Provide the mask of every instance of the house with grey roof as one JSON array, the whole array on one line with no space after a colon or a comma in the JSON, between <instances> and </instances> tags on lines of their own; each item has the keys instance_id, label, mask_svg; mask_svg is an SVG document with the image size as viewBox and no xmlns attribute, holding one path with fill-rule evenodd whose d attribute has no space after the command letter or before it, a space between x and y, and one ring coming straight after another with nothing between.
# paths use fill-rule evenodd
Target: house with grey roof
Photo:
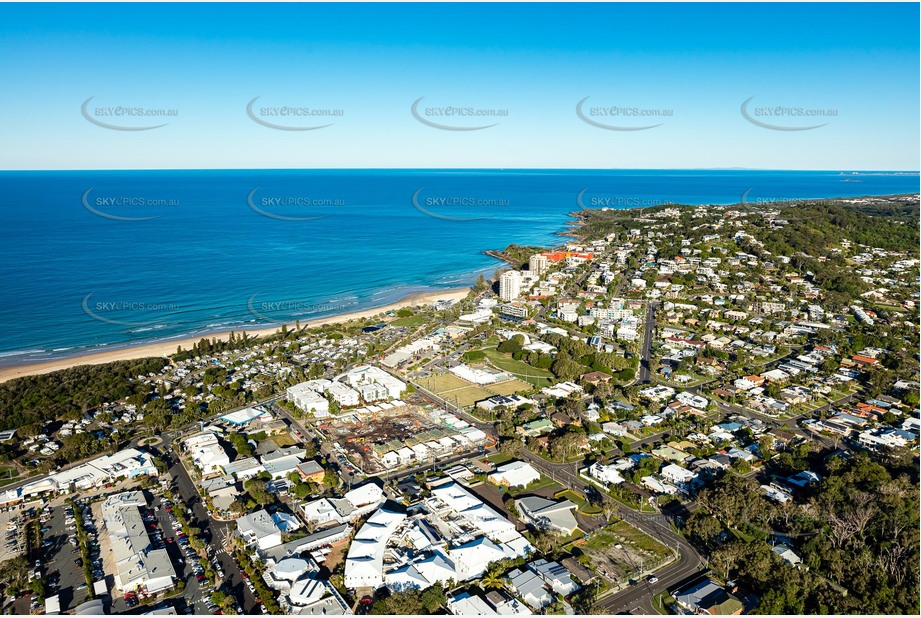
<instances>
[{"instance_id":1,"label":"house with grey roof","mask_svg":"<svg viewBox=\"0 0 921 618\"><path fill-rule=\"evenodd\" d=\"M525 604L535 610L538 610L549 605L553 602L554 598L539 575L530 570L525 570L515 569L506 576L513 590L521 597Z\"/></svg>"},{"instance_id":2,"label":"house with grey roof","mask_svg":"<svg viewBox=\"0 0 921 618\"><path fill-rule=\"evenodd\" d=\"M567 535L572 534L578 525L573 512L577 505L568 500L563 500L558 502L537 496L528 496L516 499L516 506L523 520L541 530L555 530Z\"/></svg>"},{"instance_id":3,"label":"house with grey roof","mask_svg":"<svg viewBox=\"0 0 921 618\"><path fill-rule=\"evenodd\" d=\"M539 559L528 564L528 568L538 574L545 583L550 586L553 591L560 595L567 596L579 588L579 585L574 582L568 569L556 562L551 562L543 559Z\"/></svg>"}]
</instances>

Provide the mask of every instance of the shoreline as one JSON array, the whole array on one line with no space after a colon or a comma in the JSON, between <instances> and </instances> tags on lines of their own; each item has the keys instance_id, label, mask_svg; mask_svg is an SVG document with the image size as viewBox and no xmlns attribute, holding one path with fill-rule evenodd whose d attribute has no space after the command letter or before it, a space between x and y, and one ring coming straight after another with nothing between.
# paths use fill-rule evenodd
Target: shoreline
<instances>
[{"instance_id":1,"label":"shoreline","mask_svg":"<svg viewBox=\"0 0 921 618\"><path fill-rule=\"evenodd\" d=\"M81 365L97 365L117 361L153 357L167 357L175 354L179 345L187 349L203 339L227 340L231 332L259 337L275 334L280 331L282 324L252 330L238 329L208 333L158 342L129 344L122 348L82 354L58 359L4 366L0 366L0 383L21 377L44 374ZM442 291L425 291L410 293L398 301L378 307L325 317L305 324L306 329L366 318L385 312L422 304L429 304L441 299L462 299L471 291L471 287L453 288ZM783 206L794 205L798 202L819 201L839 201L915 197L916 193L879 195L864 195L856 197L793 198L777 203ZM579 229L584 226L585 209L568 212L564 215L567 219L562 230L554 233L556 237L580 239ZM498 260L507 266L507 260L497 254L500 250L484 250L483 253ZM707 204L711 206L747 206L745 201L728 204ZM624 208L625 211L645 208ZM674 206L694 206L681 203Z\"/></svg>"},{"instance_id":2,"label":"shoreline","mask_svg":"<svg viewBox=\"0 0 921 618\"><path fill-rule=\"evenodd\" d=\"M168 341L130 345L123 348L85 354L53 360L6 366L0 366L0 383L21 377L45 374L82 365L93 365L104 364L116 361L155 357L167 357L175 354L179 346L188 349L203 339L227 340L231 332L238 334L261 337L279 332L282 325L262 328L222 331L191 337L185 337ZM446 289L442 291L426 291L412 293L395 302L378 307L330 316L311 321L303 326L307 329L371 317L386 312L408 307L433 303L437 300L460 300L467 296L472 287Z\"/></svg>"}]
</instances>

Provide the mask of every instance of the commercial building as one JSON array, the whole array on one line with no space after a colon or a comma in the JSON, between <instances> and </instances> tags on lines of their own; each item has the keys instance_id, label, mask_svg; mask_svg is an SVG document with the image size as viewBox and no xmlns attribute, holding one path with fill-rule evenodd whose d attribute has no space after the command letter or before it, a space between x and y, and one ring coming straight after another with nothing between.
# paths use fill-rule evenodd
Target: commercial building
<instances>
[{"instance_id":1,"label":"commercial building","mask_svg":"<svg viewBox=\"0 0 921 618\"><path fill-rule=\"evenodd\" d=\"M183 441L184 446L203 475L207 475L221 471L222 467L230 464L230 460L227 454L220 445L216 434L210 431L206 431L190 437Z\"/></svg>"},{"instance_id":2,"label":"commercial building","mask_svg":"<svg viewBox=\"0 0 921 618\"><path fill-rule=\"evenodd\" d=\"M373 511L383 502L385 498L382 488L374 482L370 482L346 492L342 498L323 498L302 504L299 509L301 517L311 525L322 525L330 523L346 524L353 521Z\"/></svg>"},{"instance_id":3,"label":"commercial building","mask_svg":"<svg viewBox=\"0 0 921 618\"><path fill-rule=\"evenodd\" d=\"M366 392L380 399L398 399L406 389L406 384L378 367L370 365L363 365L350 370L345 377L348 384L361 392L362 397L366 397ZM362 389L371 385L378 387L373 389Z\"/></svg>"},{"instance_id":4,"label":"commercial building","mask_svg":"<svg viewBox=\"0 0 921 618\"><path fill-rule=\"evenodd\" d=\"M738 615L742 614L744 607L740 600L729 593L713 580L706 579L684 590L672 592L672 595L679 607L692 614L721 615Z\"/></svg>"},{"instance_id":5,"label":"commercial building","mask_svg":"<svg viewBox=\"0 0 921 618\"><path fill-rule=\"evenodd\" d=\"M569 500L563 500L558 502L537 496L528 496L516 499L516 506L523 520L540 530L550 530L559 532L566 536L572 534L579 525L573 512L577 506Z\"/></svg>"},{"instance_id":6,"label":"commercial building","mask_svg":"<svg viewBox=\"0 0 921 618\"><path fill-rule=\"evenodd\" d=\"M221 420L237 425L244 425L262 416L270 416L265 411L250 407L246 407L221 417Z\"/></svg>"},{"instance_id":7,"label":"commercial building","mask_svg":"<svg viewBox=\"0 0 921 618\"><path fill-rule=\"evenodd\" d=\"M108 535L111 546L111 559L114 563L114 581L116 589L123 593L142 589L153 594L169 589L174 585L176 575L166 549L153 549L139 508L147 505L142 491L117 493L109 497L103 503L101 508L105 531Z\"/></svg>"},{"instance_id":8,"label":"commercial building","mask_svg":"<svg viewBox=\"0 0 921 618\"><path fill-rule=\"evenodd\" d=\"M65 492L91 489L122 478L134 478L140 476L157 476L158 472L153 459L149 454L133 448L129 448L110 455L100 457L85 463L29 483L23 486L19 496L25 498L50 491Z\"/></svg>"},{"instance_id":9,"label":"commercial building","mask_svg":"<svg viewBox=\"0 0 921 618\"><path fill-rule=\"evenodd\" d=\"M394 531L406 518L406 514L379 508L367 521L357 533L350 546L346 559L344 578L344 585L350 589L365 588L377 589L384 585L384 554L389 540Z\"/></svg>"},{"instance_id":10,"label":"commercial building","mask_svg":"<svg viewBox=\"0 0 921 618\"><path fill-rule=\"evenodd\" d=\"M337 381L332 381L326 390L339 405L345 407L355 406L359 405L359 393L347 385Z\"/></svg>"}]
</instances>

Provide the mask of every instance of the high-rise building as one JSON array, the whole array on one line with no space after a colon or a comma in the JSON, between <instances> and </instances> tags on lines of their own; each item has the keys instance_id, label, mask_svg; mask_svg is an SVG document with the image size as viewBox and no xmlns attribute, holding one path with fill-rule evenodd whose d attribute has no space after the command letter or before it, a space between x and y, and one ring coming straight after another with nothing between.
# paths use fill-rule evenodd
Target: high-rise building
<instances>
[{"instance_id":1,"label":"high-rise building","mask_svg":"<svg viewBox=\"0 0 921 618\"><path fill-rule=\"evenodd\" d=\"M502 301L511 301L516 299L520 296L521 278L520 273L516 270L510 270L505 272L500 276L499 287L499 296Z\"/></svg>"},{"instance_id":2,"label":"high-rise building","mask_svg":"<svg viewBox=\"0 0 921 618\"><path fill-rule=\"evenodd\" d=\"M541 254L535 254L530 257L529 262L529 272L536 276L540 276L547 272L549 263L547 257Z\"/></svg>"}]
</instances>

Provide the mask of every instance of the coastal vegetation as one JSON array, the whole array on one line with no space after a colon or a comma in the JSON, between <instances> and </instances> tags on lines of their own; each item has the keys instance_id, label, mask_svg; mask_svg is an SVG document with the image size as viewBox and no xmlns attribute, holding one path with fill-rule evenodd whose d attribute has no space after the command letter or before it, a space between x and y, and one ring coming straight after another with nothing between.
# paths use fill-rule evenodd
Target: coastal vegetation
<instances>
[{"instance_id":1,"label":"coastal vegetation","mask_svg":"<svg viewBox=\"0 0 921 618\"><path fill-rule=\"evenodd\" d=\"M158 372L169 363L163 358L146 358L134 360L118 361L101 365L82 365L48 374L17 378L0 384L0 429L18 429L23 436L38 432L44 423L55 420L77 420L87 411L105 402L123 399L135 394L139 386L132 380L138 376Z\"/></svg>"}]
</instances>

